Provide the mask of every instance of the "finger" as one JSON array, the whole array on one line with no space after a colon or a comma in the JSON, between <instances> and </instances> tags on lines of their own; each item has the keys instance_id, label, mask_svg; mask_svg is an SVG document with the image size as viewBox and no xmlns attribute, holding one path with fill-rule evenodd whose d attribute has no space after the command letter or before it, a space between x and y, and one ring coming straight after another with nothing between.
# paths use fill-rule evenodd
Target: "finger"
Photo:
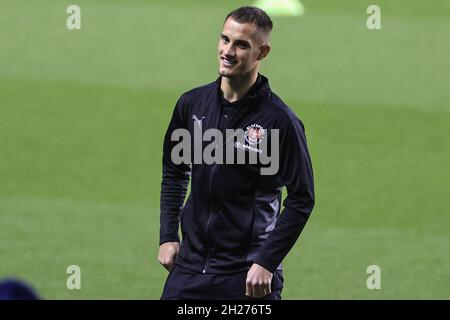
<instances>
[{"instance_id":1,"label":"finger","mask_svg":"<svg viewBox=\"0 0 450 320\"><path fill-rule=\"evenodd\" d=\"M247 281L246 282L246 296L251 297L253 297L253 292L251 282Z\"/></svg>"},{"instance_id":2,"label":"finger","mask_svg":"<svg viewBox=\"0 0 450 320\"><path fill-rule=\"evenodd\" d=\"M174 264L172 263L174 262L168 261L163 261L165 262L160 262L160 263L163 267L169 271L172 269Z\"/></svg>"},{"instance_id":3,"label":"finger","mask_svg":"<svg viewBox=\"0 0 450 320\"><path fill-rule=\"evenodd\" d=\"M258 289L256 290L257 294L257 297L260 298L264 297L270 294L271 292L271 287L270 283L262 283L258 285Z\"/></svg>"},{"instance_id":4,"label":"finger","mask_svg":"<svg viewBox=\"0 0 450 320\"><path fill-rule=\"evenodd\" d=\"M259 286L260 290L259 288L259 298L260 298L264 297L267 293L266 285L263 283L262 282Z\"/></svg>"},{"instance_id":5,"label":"finger","mask_svg":"<svg viewBox=\"0 0 450 320\"><path fill-rule=\"evenodd\" d=\"M264 291L264 296L266 296L270 294L271 294L271 284L269 283L270 284L266 284Z\"/></svg>"},{"instance_id":6,"label":"finger","mask_svg":"<svg viewBox=\"0 0 450 320\"><path fill-rule=\"evenodd\" d=\"M173 263L168 264L167 267L168 271L170 271L174 268L175 264L176 263L171 262Z\"/></svg>"},{"instance_id":7,"label":"finger","mask_svg":"<svg viewBox=\"0 0 450 320\"><path fill-rule=\"evenodd\" d=\"M253 286L253 297L258 298L264 296L264 288L262 284L263 283L255 283Z\"/></svg>"}]
</instances>

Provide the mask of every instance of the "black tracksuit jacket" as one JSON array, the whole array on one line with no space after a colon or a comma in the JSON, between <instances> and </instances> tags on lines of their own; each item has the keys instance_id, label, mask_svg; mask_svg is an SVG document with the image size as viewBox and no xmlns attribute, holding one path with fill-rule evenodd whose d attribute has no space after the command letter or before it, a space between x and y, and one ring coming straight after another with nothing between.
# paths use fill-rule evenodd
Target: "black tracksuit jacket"
<instances>
[{"instance_id":1,"label":"black tracksuit jacket","mask_svg":"<svg viewBox=\"0 0 450 320\"><path fill-rule=\"evenodd\" d=\"M302 123L292 110L276 95L271 90L266 76L258 75L258 81L239 102L236 110L227 121L221 121L221 113L220 90L221 76L214 82L194 89L183 94L177 102L164 140L163 153L163 174L161 187L160 236L160 244L171 241L180 241L178 231L181 223L182 239L176 261L178 265L203 273L230 273L248 270L254 262L273 272L281 267L281 263L300 235L312 211L314 204L314 188L312 167ZM210 128L227 129L245 129L255 123L267 130L279 128L279 171L273 175L260 175L260 166L253 164L174 164L171 159L171 151L178 141L171 141L172 132L179 127L189 130L194 138L194 126L202 119L202 131ZM283 186L287 187L287 196L283 204L285 209L280 213L280 206ZM191 178L191 191L187 201L183 207L188 185Z\"/></svg>"}]
</instances>

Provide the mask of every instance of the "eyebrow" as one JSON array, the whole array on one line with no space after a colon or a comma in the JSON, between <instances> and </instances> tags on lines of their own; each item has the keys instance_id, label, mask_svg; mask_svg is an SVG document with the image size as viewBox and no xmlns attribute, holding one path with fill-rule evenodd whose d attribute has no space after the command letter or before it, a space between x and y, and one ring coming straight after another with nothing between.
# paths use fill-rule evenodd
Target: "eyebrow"
<instances>
[{"instance_id":1,"label":"eyebrow","mask_svg":"<svg viewBox=\"0 0 450 320\"><path fill-rule=\"evenodd\" d=\"M249 46L251 46L250 42L246 41L247 40L238 39L234 41L235 43L239 44L243 44ZM230 38L226 35L222 33L220 33L220 37L222 38L226 38L228 39Z\"/></svg>"}]
</instances>

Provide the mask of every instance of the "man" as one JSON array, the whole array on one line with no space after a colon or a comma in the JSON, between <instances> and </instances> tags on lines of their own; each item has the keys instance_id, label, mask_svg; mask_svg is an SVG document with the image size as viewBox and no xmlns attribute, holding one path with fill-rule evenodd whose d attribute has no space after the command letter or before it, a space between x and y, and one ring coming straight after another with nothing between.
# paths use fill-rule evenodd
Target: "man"
<instances>
[{"instance_id":1,"label":"man","mask_svg":"<svg viewBox=\"0 0 450 320\"><path fill-rule=\"evenodd\" d=\"M164 140L163 171L161 194L160 239L159 262L170 271L162 295L161 299L280 299L283 282L281 262L297 240L314 206L313 174L302 123L290 109L270 89L267 78L259 74L260 63L270 52L270 34L273 22L263 10L253 7L242 7L233 11L226 17L218 46L219 78L214 82L189 91L181 96L176 106ZM179 163L172 160L178 129L195 135L195 130L204 132L209 129L217 129L224 133L229 129L245 130L245 142L240 144L231 142L231 146L245 151L247 159L251 153L259 153L259 141L271 139L271 144L278 147L279 169L273 174L262 174L263 165L251 163ZM284 203L285 208L280 215L281 193L285 185L288 193ZM183 203L190 178L191 182L191 191L185 206ZM178 231L181 222L182 241L180 245ZM202 153L203 144L199 150L194 148L193 153ZM224 148L229 142L224 139ZM279 143L275 138L278 134Z\"/></svg>"}]
</instances>

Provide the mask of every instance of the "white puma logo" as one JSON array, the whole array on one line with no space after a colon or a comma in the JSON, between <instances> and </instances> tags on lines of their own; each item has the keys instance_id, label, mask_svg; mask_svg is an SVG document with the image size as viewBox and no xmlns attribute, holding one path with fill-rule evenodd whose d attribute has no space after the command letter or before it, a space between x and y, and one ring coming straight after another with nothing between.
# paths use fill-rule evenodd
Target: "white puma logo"
<instances>
[{"instance_id":1,"label":"white puma logo","mask_svg":"<svg viewBox=\"0 0 450 320\"><path fill-rule=\"evenodd\" d=\"M202 127L202 120L206 118L206 116L204 116L200 119L198 119L196 115L193 115L192 118L199 126L201 129Z\"/></svg>"}]
</instances>

